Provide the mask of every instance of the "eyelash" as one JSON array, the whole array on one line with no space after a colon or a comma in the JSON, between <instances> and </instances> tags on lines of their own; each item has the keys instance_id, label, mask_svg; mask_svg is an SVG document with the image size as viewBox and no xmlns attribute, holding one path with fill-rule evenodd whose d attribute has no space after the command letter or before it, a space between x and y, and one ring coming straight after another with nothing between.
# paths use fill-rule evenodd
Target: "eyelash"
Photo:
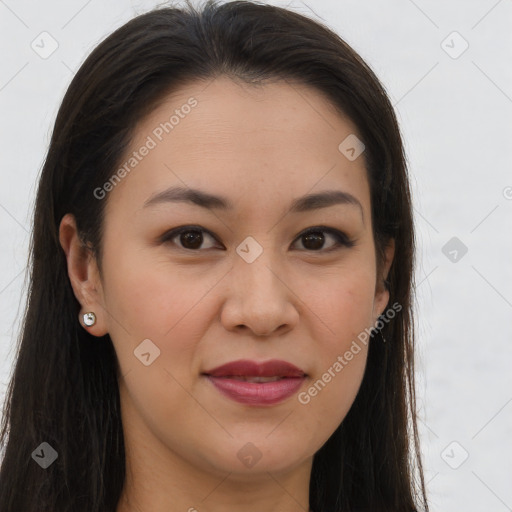
<instances>
[{"instance_id":1,"label":"eyelash","mask_svg":"<svg viewBox=\"0 0 512 512\"><path fill-rule=\"evenodd\" d=\"M336 229L325 226L315 226L300 233L294 241L294 242L310 234L323 233L327 233L332 236L333 236L337 244L329 249L324 249L312 250L304 249L304 251L314 253L329 253L333 251L339 250L344 247L349 248L353 247L357 241L351 239L344 233ZM174 243L172 240L182 234L188 232L200 232L208 234L211 237L218 243L219 243L216 237L208 230L200 226L194 225L188 225L170 230L161 237L160 241L166 243ZM179 249L189 252L201 252L201 249L190 249L178 246Z\"/></svg>"}]
</instances>

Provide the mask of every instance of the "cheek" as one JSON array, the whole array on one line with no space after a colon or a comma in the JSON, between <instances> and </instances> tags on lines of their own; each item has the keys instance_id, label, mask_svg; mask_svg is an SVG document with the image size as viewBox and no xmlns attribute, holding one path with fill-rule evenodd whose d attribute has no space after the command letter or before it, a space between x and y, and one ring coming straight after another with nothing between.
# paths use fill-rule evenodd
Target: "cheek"
<instances>
[{"instance_id":1,"label":"cheek","mask_svg":"<svg viewBox=\"0 0 512 512\"><path fill-rule=\"evenodd\" d=\"M160 351L159 358L160 364L167 359L174 361L171 367L176 367L180 360L184 363L201 335L198 319L202 299L215 284L214 276L197 276L182 273L167 262L153 259L149 261L146 252L131 250L127 247L111 246L109 252L105 251L104 267L105 271L105 307L107 311L108 330L115 347L123 371L125 372L140 363L134 358L134 350L146 339L151 340Z\"/></svg>"},{"instance_id":2,"label":"cheek","mask_svg":"<svg viewBox=\"0 0 512 512\"><path fill-rule=\"evenodd\" d=\"M160 337L170 330L177 321L185 315L213 284L213 278L207 275L199 276L187 269L182 270L179 265L164 257L157 248L142 248L140 244L126 240L111 241L109 248L105 248L105 273L107 277L105 286L106 305L116 314L129 332L139 335Z\"/></svg>"},{"instance_id":3,"label":"cheek","mask_svg":"<svg viewBox=\"0 0 512 512\"><path fill-rule=\"evenodd\" d=\"M321 444L335 431L345 418L353 404L363 380L368 350L367 345L358 342L349 346L348 350L334 351L329 360L311 380L309 384L298 396L298 401L304 412L303 417L305 423L314 423L308 428L318 431ZM346 354L350 354L350 360Z\"/></svg>"},{"instance_id":4,"label":"cheek","mask_svg":"<svg viewBox=\"0 0 512 512\"><path fill-rule=\"evenodd\" d=\"M114 312L115 320L110 323L110 335L116 351L122 378L120 385L124 394L124 403L131 421L138 421L139 416L145 421L136 428L144 430L146 426L166 444L183 445L183 432L187 433L186 438L197 439L205 435L200 431L205 425L212 430L218 426L190 395L196 383L198 370L195 355L199 343L204 335L206 313L204 309L207 300L202 300L215 283L211 277L191 279L160 264L144 265L138 266L119 264L114 272L109 291L109 306ZM187 449L191 455L198 449L192 442ZM200 417L203 421L190 421ZM178 418L175 411L181 411ZM201 461L198 454L197 464Z\"/></svg>"},{"instance_id":5,"label":"cheek","mask_svg":"<svg viewBox=\"0 0 512 512\"><path fill-rule=\"evenodd\" d=\"M348 412L355 399L363 378L368 354L369 330L372 325L373 302L375 285L372 273L361 269L341 274L331 280L329 285L323 285L321 294L310 295L308 305L320 319L315 323L318 328L314 337L316 341L315 353L317 364L308 387L298 397L299 401L310 413L312 418L318 418L322 425L317 427L327 431L336 429Z\"/></svg>"},{"instance_id":6,"label":"cheek","mask_svg":"<svg viewBox=\"0 0 512 512\"><path fill-rule=\"evenodd\" d=\"M304 287L301 293L310 309L318 316L319 322L323 324L327 335L326 339L327 345L337 344L357 335L363 330L371 325L372 321L375 286L374 275L362 266L358 268L345 269L328 276L323 276L320 282L315 286L314 282L309 281L308 286Z\"/></svg>"}]
</instances>

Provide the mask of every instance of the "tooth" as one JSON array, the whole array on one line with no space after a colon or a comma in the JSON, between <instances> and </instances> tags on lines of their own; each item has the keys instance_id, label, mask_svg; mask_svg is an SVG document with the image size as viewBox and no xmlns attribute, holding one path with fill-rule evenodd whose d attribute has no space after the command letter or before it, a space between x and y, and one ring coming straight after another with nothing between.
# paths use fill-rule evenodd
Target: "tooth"
<instances>
[{"instance_id":1,"label":"tooth","mask_svg":"<svg viewBox=\"0 0 512 512\"><path fill-rule=\"evenodd\" d=\"M279 380L281 380L281 377L253 377L237 376L233 376L232 379L243 381L256 383L273 382Z\"/></svg>"}]
</instances>

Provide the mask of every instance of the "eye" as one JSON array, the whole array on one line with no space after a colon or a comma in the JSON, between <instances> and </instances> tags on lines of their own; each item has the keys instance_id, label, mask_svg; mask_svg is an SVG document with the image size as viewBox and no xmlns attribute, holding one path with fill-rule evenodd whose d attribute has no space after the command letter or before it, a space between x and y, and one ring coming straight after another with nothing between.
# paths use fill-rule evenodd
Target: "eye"
<instances>
[{"instance_id":1,"label":"eye","mask_svg":"<svg viewBox=\"0 0 512 512\"><path fill-rule=\"evenodd\" d=\"M336 229L323 226L316 226L305 231L300 234L297 240L303 240L303 244L308 251L325 252L331 252L343 246L348 247L352 247L355 245L355 241L351 240L346 234ZM325 233L333 239L334 239L334 245L326 249L323 247L326 239Z\"/></svg>"},{"instance_id":2,"label":"eye","mask_svg":"<svg viewBox=\"0 0 512 512\"><path fill-rule=\"evenodd\" d=\"M205 234L213 240L217 240L210 232L199 226L184 226L172 230L166 233L161 239L162 242L172 242L175 238L179 237L180 248L188 250L193 250L197 251L201 246L204 240L203 234Z\"/></svg>"},{"instance_id":3,"label":"eye","mask_svg":"<svg viewBox=\"0 0 512 512\"><path fill-rule=\"evenodd\" d=\"M306 251L311 252L330 252L338 249L342 247L354 247L355 241L350 239L346 234L336 229L323 226L317 226L304 231L297 237L296 241L301 240ZM189 225L173 229L165 234L161 238L161 242L170 242L185 250L197 251L201 248L206 249L202 246L205 236L218 243L216 238L211 232L200 226ZM324 248L325 240L330 237L333 242L329 248ZM178 239L178 243L174 242L174 239ZM205 248L208 249L214 247L212 246Z\"/></svg>"}]
</instances>

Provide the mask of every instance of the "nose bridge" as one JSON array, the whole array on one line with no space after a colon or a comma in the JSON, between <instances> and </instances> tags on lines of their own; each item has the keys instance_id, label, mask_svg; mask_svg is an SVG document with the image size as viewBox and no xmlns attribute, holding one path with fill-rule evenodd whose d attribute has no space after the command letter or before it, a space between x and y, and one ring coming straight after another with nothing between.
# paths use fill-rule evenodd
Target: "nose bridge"
<instances>
[{"instance_id":1,"label":"nose bridge","mask_svg":"<svg viewBox=\"0 0 512 512\"><path fill-rule=\"evenodd\" d=\"M236 248L236 256L233 270L236 272L235 281L241 284L243 290L245 288L247 297L259 300L263 298L268 298L276 293L282 294L281 289L283 284L278 275L283 273L278 256L269 244L264 245L251 236L247 236ZM270 237L266 237L266 241L270 241ZM258 238L262 241L262 236Z\"/></svg>"},{"instance_id":2,"label":"nose bridge","mask_svg":"<svg viewBox=\"0 0 512 512\"><path fill-rule=\"evenodd\" d=\"M238 245L232 270L232 279L228 291L227 309L224 313L224 319L234 327L245 325L258 335L269 334L284 324L289 326L296 321L296 312L290 301L288 288L285 284L285 278L279 254L270 247L265 247L254 238L249 236ZM270 236L264 240L270 240Z\"/></svg>"}]
</instances>

